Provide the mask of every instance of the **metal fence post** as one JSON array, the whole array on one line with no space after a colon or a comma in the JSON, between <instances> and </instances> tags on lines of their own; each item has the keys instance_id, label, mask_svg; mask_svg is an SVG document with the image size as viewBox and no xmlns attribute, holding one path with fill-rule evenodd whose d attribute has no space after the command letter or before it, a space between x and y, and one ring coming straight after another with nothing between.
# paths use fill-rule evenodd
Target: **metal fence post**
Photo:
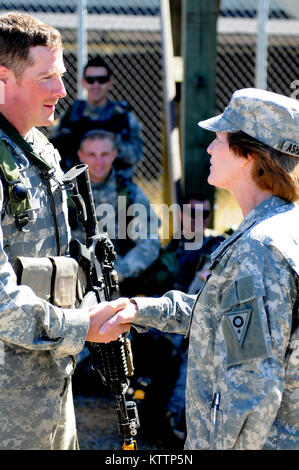
<instances>
[{"instance_id":1,"label":"metal fence post","mask_svg":"<svg viewBox=\"0 0 299 470\"><path fill-rule=\"evenodd\" d=\"M255 84L256 88L265 89L267 88L267 51L268 47L267 34L267 24L269 12L269 0L258 0L258 9L257 26L258 28L256 54L256 65Z\"/></svg>"},{"instance_id":2,"label":"metal fence post","mask_svg":"<svg viewBox=\"0 0 299 470\"><path fill-rule=\"evenodd\" d=\"M85 90L81 86L82 70L87 61L88 54L87 49L87 0L78 0L77 9L78 24L77 45L77 61L78 65L77 70L77 93L78 99L86 99Z\"/></svg>"}]
</instances>

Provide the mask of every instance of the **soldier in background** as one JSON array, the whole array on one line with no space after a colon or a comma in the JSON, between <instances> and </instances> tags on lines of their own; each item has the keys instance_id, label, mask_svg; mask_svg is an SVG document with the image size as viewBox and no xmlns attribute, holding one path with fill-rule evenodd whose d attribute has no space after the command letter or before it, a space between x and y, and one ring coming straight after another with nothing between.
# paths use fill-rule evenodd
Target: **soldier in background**
<instances>
[{"instance_id":1,"label":"soldier in background","mask_svg":"<svg viewBox=\"0 0 299 470\"><path fill-rule=\"evenodd\" d=\"M4 94L4 101L0 105L0 195L1 215L0 242L0 338L1 342L0 375L0 449L19 450L74 449L78 448L71 384L71 379L76 363L76 354L82 350L85 341L106 342L119 336L100 336L98 332L102 322L126 303L123 299L110 303L98 305L88 310L75 308L77 304L76 293L78 265L66 255L70 233L67 218L66 196L61 183L63 175L59 165L59 155L45 137L34 126L48 126L53 124L55 105L66 94L61 75L65 72L61 37L57 30L24 13L9 13L0 17L0 81Z\"/></svg>"},{"instance_id":2,"label":"soldier in background","mask_svg":"<svg viewBox=\"0 0 299 470\"><path fill-rule=\"evenodd\" d=\"M212 230L208 228L211 214L211 208L210 203L206 196L199 192L193 192L183 197L183 203L180 214L181 220L181 227L178 233L174 234L171 240L160 249L160 253L158 259L143 273L138 282L138 294L156 297L172 289L176 289L187 293L193 280L195 275L201 276L202 280L207 274L207 268L210 262L210 255L225 238L223 235L219 236ZM198 292L201 282L197 280L193 286L194 293Z\"/></svg>"},{"instance_id":3,"label":"soldier in background","mask_svg":"<svg viewBox=\"0 0 299 470\"><path fill-rule=\"evenodd\" d=\"M197 297L172 290L159 299L135 297L130 306L105 323L101 330L106 333L119 324L130 321L139 329L150 326L165 331L189 335L188 364L186 395L187 449L248 450L299 450L299 444L299 244L299 208L295 203L299 198L299 104L296 100L268 91L250 88L236 91L222 114L199 123L204 129L216 132L216 137L208 147L211 163L208 184L230 191L240 206L244 219L236 231L212 253L210 269L211 274Z\"/></svg>"},{"instance_id":4,"label":"soldier in background","mask_svg":"<svg viewBox=\"0 0 299 470\"><path fill-rule=\"evenodd\" d=\"M108 98L109 93L113 85L111 67L100 57L96 57L89 60L83 71L82 86L87 92L87 100L76 100L60 119L58 123L54 128L52 142L59 151L62 158L61 166L65 171L78 163L77 153L82 136L88 131L94 129L102 129L116 134L117 157L114 162L114 167L116 171L120 172L128 178L132 178L143 154L143 144L141 134L141 127L135 116L130 110L128 103L124 101L113 101Z\"/></svg>"},{"instance_id":5,"label":"soldier in background","mask_svg":"<svg viewBox=\"0 0 299 470\"><path fill-rule=\"evenodd\" d=\"M141 189L128 178L116 171L113 164L118 154L114 134L106 131L94 130L87 133L83 136L78 153L79 161L88 165L93 194L100 231L106 231L113 242L117 255L115 266L118 274L120 289L123 296L130 296L138 294L138 277L158 258L160 247L160 239L158 234L159 220L155 213L150 206L150 202ZM80 223L71 222L73 236L84 242L84 235ZM137 212L137 219L132 216Z\"/></svg>"}]
</instances>

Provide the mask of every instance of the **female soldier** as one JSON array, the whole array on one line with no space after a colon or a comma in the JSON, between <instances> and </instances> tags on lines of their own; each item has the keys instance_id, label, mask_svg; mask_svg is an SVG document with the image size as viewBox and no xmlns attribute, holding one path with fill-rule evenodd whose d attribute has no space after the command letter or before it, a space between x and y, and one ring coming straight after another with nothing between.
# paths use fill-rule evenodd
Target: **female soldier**
<instances>
[{"instance_id":1,"label":"female soldier","mask_svg":"<svg viewBox=\"0 0 299 470\"><path fill-rule=\"evenodd\" d=\"M299 104L296 100L263 90L245 89L235 92L223 114L199 123L202 128L216 132L216 137L207 150L212 159L208 180L210 184L230 191L240 205L244 219L234 234L223 242L212 255L211 274L197 298L175 291L169 292L159 299L132 298L133 305L107 322L102 331L117 324L131 322L140 327L154 326L164 331L189 334L189 351L186 395L187 449L299 449L299 340L298 315L299 235L299 209L294 203L299 197Z\"/></svg>"}]
</instances>

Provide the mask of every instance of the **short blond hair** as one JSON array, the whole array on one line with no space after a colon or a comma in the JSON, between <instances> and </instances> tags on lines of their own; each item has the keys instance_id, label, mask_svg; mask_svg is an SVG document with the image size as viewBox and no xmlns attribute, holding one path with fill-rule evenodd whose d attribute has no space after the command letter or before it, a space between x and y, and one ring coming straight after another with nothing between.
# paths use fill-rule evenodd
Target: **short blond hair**
<instances>
[{"instance_id":1,"label":"short blond hair","mask_svg":"<svg viewBox=\"0 0 299 470\"><path fill-rule=\"evenodd\" d=\"M47 47L53 51L59 50L63 48L61 36L58 30L25 13L13 12L0 16L0 65L3 65L12 70L18 80L21 79L25 69L33 63L29 53L31 48L37 46L43 46Z\"/></svg>"},{"instance_id":2,"label":"short blond hair","mask_svg":"<svg viewBox=\"0 0 299 470\"><path fill-rule=\"evenodd\" d=\"M230 149L237 155L245 157L252 156L254 163L252 173L253 179L259 188L263 190L270 191L274 195L279 197L289 202L296 202L299 198L299 158L287 154L273 148L268 145L263 143L241 131L233 133L228 133L228 141Z\"/></svg>"}]
</instances>

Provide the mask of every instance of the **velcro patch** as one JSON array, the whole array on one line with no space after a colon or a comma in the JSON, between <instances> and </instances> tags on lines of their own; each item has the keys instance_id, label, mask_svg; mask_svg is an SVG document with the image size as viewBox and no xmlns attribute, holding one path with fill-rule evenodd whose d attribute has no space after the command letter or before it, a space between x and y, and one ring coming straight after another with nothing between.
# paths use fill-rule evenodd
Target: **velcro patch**
<instances>
[{"instance_id":1,"label":"velcro patch","mask_svg":"<svg viewBox=\"0 0 299 470\"><path fill-rule=\"evenodd\" d=\"M251 309L247 309L245 310L235 311L226 313L227 322L239 346L242 347L251 315Z\"/></svg>"}]
</instances>

